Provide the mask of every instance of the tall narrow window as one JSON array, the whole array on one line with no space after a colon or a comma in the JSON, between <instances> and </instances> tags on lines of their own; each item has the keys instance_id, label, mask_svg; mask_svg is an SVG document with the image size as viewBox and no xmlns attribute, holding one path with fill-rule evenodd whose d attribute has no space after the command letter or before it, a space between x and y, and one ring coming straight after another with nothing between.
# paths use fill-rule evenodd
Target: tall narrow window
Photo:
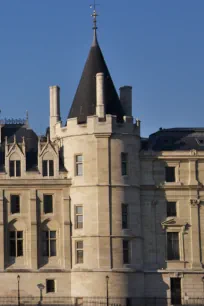
<instances>
[{"instance_id":1,"label":"tall narrow window","mask_svg":"<svg viewBox=\"0 0 204 306\"><path fill-rule=\"evenodd\" d=\"M53 195L46 195L48 194L44 195L43 196L44 211L45 215L47 213L52 213L53 211Z\"/></svg>"},{"instance_id":2,"label":"tall narrow window","mask_svg":"<svg viewBox=\"0 0 204 306\"><path fill-rule=\"evenodd\" d=\"M82 205L79 205L75 206L75 228L78 229L82 229L83 227L83 207Z\"/></svg>"},{"instance_id":3,"label":"tall narrow window","mask_svg":"<svg viewBox=\"0 0 204 306\"><path fill-rule=\"evenodd\" d=\"M52 160L43 160L43 175L44 177L49 176L49 177L54 176L54 161Z\"/></svg>"},{"instance_id":4,"label":"tall narrow window","mask_svg":"<svg viewBox=\"0 0 204 306\"><path fill-rule=\"evenodd\" d=\"M10 256L14 257L18 257L23 256L23 231L11 231L9 232L10 246Z\"/></svg>"},{"instance_id":5,"label":"tall narrow window","mask_svg":"<svg viewBox=\"0 0 204 306\"><path fill-rule=\"evenodd\" d=\"M179 246L179 233L177 232L167 232L167 259L170 260L178 260L180 259Z\"/></svg>"},{"instance_id":6,"label":"tall narrow window","mask_svg":"<svg viewBox=\"0 0 204 306\"><path fill-rule=\"evenodd\" d=\"M123 262L124 264L128 264L130 263L130 259L129 256L130 258L129 249L129 241L127 240L123 240Z\"/></svg>"},{"instance_id":7,"label":"tall narrow window","mask_svg":"<svg viewBox=\"0 0 204 306\"><path fill-rule=\"evenodd\" d=\"M181 302L181 279L179 278L171 278L171 304L174 305L179 305L183 304Z\"/></svg>"},{"instance_id":8,"label":"tall narrow window","mask_svg":"<svg viewBox=\"0 0 204 306\"><path fill-rule=\"evenodd\" d=\"M166 182L175 182L175 167L165 167L165 178Z\"/></svg>"},{"instance_id":9,"label":"tall narrow window","mask_svg":"<svg viewBox=\"0 0 204 306\"><path fill-rule=\"evenodd\" d=\"M83 174L83 156L81 155L77 155L75 156L75 160L76 166L75 164L76 170L76 176L82 176Z\"/></svg>"},{"instance_id":10,"label":"tall narrow window","mask_svg":"<svg viewBox=\"0 0 204 306\"><path fill-rule=\"evenodd\" d=\"M122 229L127 229L128 227L128 205L126 204L122 204Z\"/></svg>"},{"instance_id":11,"label":"tall narrow window","mask_svg":"<svg viewBox=\"0 0 204 306\"><path fill-rule=\"evenodd\" d=\"M11 207L11 212L12 214L16 213L20 213L20 196L18 195L11 195L10 199Z\"/></svg>"},{"instance_id":12,"label":"tall narrow window","mask_svg":"<svg viewBox=\"0 0 204 306\"><path fill-rule=\"evenodd\" d=\"M9 173L10 177L20 177L21 175L21 164L20 160L10 160L9 163Z\"/></svg>"},{"instance_id":13,"label":"tall narrow window","mask_svg":"<svg viewBox=\"0 0 204 306\"><path fill-rule=\"evenodd\" d=\"M176 202L167 202L167 217L175 217L176 215Z\"/></svg>"},{"instance_id":14,"label":"tall narrow window","mask_svg":"<svg viewBox=\"0 0 204 306\"><path fill-rule=\"evenodd\" d=\"M55 291L55 280L53 279L46 279L46 293L54 293Z\"/></svg>"},{"instance_id":15,"label":"tall narrow window","mask_svg":"<svg viewBox=\"0 0 204 306\"><path fill-rule=\"evenodd\" d=\"M49 257L56 256L56 231L51 231L47 230L49 231L43 231L43 256Z\"/></svg>"},{"instance_id":16,"label":"tall narrow window","mask_svg":"<svg viewBox=\"0 0 204 306\"><path fill-rule=\"evenodd\" d=\"M122 176L127 175L128 173L128 153L126 153L122 152L121 155L121 172Z\"/></svg>"},{"instance_id":17,"label":"tall narrow window","mask_svg":"<svg viewBox=\"0 0 204 306\"><path fill-rule=\"evenodd\" d=\"M77 264L82 263L83 263L83 241L76 241L76 262Z\"/></svg>"}]
</instances>

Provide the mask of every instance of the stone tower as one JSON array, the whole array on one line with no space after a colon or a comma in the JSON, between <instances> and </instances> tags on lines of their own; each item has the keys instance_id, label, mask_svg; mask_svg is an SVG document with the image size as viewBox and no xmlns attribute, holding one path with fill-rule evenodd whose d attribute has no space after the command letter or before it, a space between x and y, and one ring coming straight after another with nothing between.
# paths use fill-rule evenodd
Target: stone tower
<instances>
[{"instance_id":1,"label":"stone tower","mask_svg":"<svg viewBox=\"0 0 204 306\"><path fill-rule=\"evenodd\" d=\"M140 120L134 121L132 114L132 88L128 86L120 87L120 99L117 93L98 42L96 30L96 14L94 10L94 36L90 51L67 119L66 126L63 126L60 120L59 105L59 87L51 87L50 106L50 137L52 141L59 141L64 157L64 164L68 172L68 176L71 180L69 208L70 212L71 235L70 239L71 249L71 258L69 266L71 278L67 284L70 288L70 296L106 296L106 276L109 276L109 284L110 296L117 297L144 296L143 290L142 257L142 242L140 200L140 170L139 161L140 139ZM76 219L77 207L80 207L81 216L83 225L78 228ZM122 215L125 209L128 209L128 226L122 226ZM78 260L78 248L83 249L83 260ZM137 283L137 291L133 290Z\"/></svg>"}]
</instances>

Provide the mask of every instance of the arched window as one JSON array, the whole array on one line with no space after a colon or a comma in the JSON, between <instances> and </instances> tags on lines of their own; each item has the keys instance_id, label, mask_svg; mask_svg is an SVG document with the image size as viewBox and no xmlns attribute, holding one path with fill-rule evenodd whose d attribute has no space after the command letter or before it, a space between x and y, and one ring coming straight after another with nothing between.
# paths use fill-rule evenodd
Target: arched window
<instances>
[{"instance_id":1,"label":"arched window","mask_svg":"<svg viewBox=\"0 0 204 306\"><path fill-rule=\"evenodd\" d=\"M24 251L25 229L25 224L19 221L15 220L14 220L10 222L9 227L8 240L9 238L9 256L12 257L20 257L24 255Z\"/></svg>"},{"instance_id":2,"label":"arched window","mask_svg":"<svg viewBox=\"0 0 204 306\"><path fill-rule=\"evenodd\" d=\"M58 229L59 227L56 221L54 221L46 220L42 225L42 256L46 257L50 257L57 256L57 241Z\"/></svg>"}]
</instances>

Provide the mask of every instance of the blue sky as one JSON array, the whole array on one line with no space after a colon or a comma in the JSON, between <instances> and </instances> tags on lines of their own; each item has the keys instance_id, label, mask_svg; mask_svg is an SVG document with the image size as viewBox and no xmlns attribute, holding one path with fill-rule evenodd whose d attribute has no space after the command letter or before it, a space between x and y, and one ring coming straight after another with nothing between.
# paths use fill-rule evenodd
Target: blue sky
<instances>
[{"instance_id":1,"label":"blue sky","mask_svg":"<svg viewBox=\"0 0 204 306\"><path fill-rule=\"evenodd\" d=\"M101 4L97 8L100 15L98 19L98 33L99 41L117 90L121 85L133 85L133 115L142 121L142 136L146 136L156 131L161 127L204 127L204 41L203 37L204 29L204 0L97 0ZM49 85L57 85L61 86L61 116L65 121L77 87L90 47L92 39L92 28L91 12L89 5L91 1L87 0L35 0L1 0L0 19L0 35L1 39L0 56L0 66L1 118L8 117L20 118L25 116L25 111L29 111L30 126L38 133L43 134L49 122Z\"/></svg>"}]
</instances>

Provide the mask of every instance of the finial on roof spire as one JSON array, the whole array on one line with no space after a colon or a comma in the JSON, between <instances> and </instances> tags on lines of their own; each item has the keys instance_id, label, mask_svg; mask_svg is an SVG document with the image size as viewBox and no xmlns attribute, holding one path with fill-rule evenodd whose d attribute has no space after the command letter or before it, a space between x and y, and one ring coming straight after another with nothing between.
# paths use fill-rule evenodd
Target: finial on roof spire
<instances>
[{"instance_id":1,"label":"finial on roof spire","mask_svg":"<svg viewBox=\"0 0 204 306\"><path fill-rule=\"evenodd\" d=\"M93 8L93 12L91 16L93 17L93 27L94 33L93 44L91 45L96 45L97 43L97 35L96 31L98 27L97 26L97 17L98 15L96 11L96 6L99 4L96 4L95 0L94 1L93 5L90 5L90 8Z\"/></svg>"}]
</instances>

